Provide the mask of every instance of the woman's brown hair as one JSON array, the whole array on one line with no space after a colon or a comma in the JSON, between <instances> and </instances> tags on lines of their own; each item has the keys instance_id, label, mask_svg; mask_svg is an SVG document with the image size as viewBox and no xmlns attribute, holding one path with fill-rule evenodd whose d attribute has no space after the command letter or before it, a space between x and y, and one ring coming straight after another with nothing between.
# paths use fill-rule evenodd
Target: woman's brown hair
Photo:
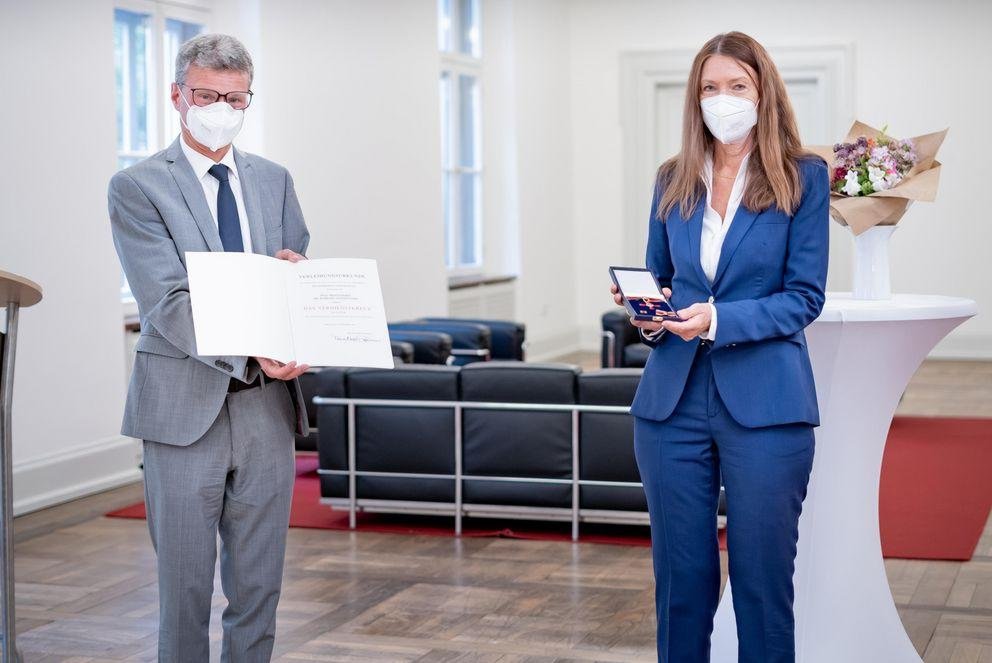
<instances>
[{"instance_id":1,"label":"woman's brown hair","mask_svg":"<svg viewBox=\"0 0 992 663\"><path fill-rule=\"evenodd\" d=\"M656 184L663 192L657 211L658 218L663 221L678 206L682 218L688 218L705 195L705 186L701 178L705 155L712 147L714 139L705 126L699 102L703 65L713 55L727 56L750 68L749 75L756 75L755 85L759 95L756 132L748 164L747 183L742 202L751 211L761 211L773 205L791 216L801 200L802 188L797 160L810 154L802 147L794 114L783 80L766 50L754 39L743 33L734 31L715 36L704 45L693 61L687 84L684 109L681 152L664 163L659 169Z\"/></svg>"}]
</instances>

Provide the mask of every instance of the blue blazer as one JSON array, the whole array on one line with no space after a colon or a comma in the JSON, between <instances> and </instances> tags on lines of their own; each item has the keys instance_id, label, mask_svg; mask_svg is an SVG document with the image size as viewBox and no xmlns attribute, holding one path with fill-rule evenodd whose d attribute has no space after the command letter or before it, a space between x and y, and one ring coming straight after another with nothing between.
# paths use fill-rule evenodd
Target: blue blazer
<instances>
[{"instance_id":1,"label":"blue blazer","mask_svg":"<svg viewBox=\"0 0 992 663\"><path fill-rule=\"evenodd\" d=\"M829 227L829 180L825 161L817 157L803 157L799 162L802 186L801 203L792 217L773 207L757 212L739 206L724 242L713 284L709 282L700 265L700 246L705 196L688 219L683 219L677 207L663 223L655 217L662 192L657 185L651 209L646 265L663 284L671 283L673 305L679 309L712 298L717 311L717 330L711 351L712 369L717 388L731 416L746 428L794 423L819 424L818 406L804 330L822 311L828 263ZM698 338L688 342L667 332L655 342L645 341L652 348L630 411L636 416L660 421L670 417L680 399L699 343Z\"/></svg>"}]
</instances>

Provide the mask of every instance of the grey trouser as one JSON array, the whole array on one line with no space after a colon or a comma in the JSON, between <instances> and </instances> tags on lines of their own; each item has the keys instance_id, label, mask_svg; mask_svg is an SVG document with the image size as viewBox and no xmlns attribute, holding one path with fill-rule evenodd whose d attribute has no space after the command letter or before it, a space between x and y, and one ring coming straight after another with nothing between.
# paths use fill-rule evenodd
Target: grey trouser
<instances>
[{"instance_id":1,"label":"grey trouser","mask_svg":"<svg viewBox=\"0 0 992 663\"><path fill-rule=\"evenodd\" d=\"M219 415L204 436L186 448L144 440L145 499L152 542L157 554L160 610L159 661L193 663L209 661L208 635L218 532L221 540L220 564L222 587L229 604L222 616L223 630L222 661L245 663L270 660L274 639L276 609L280 593L287 531L294 478L294 437L295 413L285 383L276 382L228 395Z\"/></svg>"}]
</instances>

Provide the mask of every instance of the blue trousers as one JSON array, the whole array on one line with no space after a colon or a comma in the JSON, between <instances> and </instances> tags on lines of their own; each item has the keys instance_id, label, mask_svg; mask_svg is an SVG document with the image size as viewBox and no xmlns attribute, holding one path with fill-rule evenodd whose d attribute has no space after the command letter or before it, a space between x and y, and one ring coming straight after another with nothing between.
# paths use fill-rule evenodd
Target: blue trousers
<instances>
[{"instance_id":1,"label":"blue trousers","mask_svg":"<svg viewBox=\"0 0 992 663\"><path fill-rule=\"evenodd\" d=\"M635 453L649 506L656 591L658 661L662 663L701 663L709 661L711 632L719 598L720 570L716 520L721 476L726 491L728 555L741 663L774 663L795 661L793 575L798 535L798 524L814 454L814 429L805 423L749 429L732 419L720 397L713 377L708 345L700 345L685 390L673 414L664 421L635 418Z\"/></svg>"}]
</instances>

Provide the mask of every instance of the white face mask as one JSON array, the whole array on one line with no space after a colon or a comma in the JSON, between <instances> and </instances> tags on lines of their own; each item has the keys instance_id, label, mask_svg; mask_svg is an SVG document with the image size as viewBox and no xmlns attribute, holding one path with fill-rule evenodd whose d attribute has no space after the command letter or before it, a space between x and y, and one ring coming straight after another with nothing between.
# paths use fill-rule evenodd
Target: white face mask
<instances>
[{"instance_id":1,"label":"white face mask","mask_svg":"<svg viewBox=\"0 0 992 663\"><path fill-rule=\"evenodd\" d=\"M218 101L207 106L191 106L180 89L180 95L188 107L186 119L183 123L195 140L212 151L216 151L230 144L239 133L244 120L244 110L236 110L224 101Z\"/></svg>"},{"instance_id":2,"label":"white face mask","mask_svg":"<svg viewBox=\"0 0 992 663\"><path fill-rule=\"evenodd\" d=\"M748 99L731 95L721 94L702 99L700 103L705 125L716 139L722 143L729 144L737 143L743 140L757 123L757 117L756 104Z\"/></svg>"}]
</instances>

